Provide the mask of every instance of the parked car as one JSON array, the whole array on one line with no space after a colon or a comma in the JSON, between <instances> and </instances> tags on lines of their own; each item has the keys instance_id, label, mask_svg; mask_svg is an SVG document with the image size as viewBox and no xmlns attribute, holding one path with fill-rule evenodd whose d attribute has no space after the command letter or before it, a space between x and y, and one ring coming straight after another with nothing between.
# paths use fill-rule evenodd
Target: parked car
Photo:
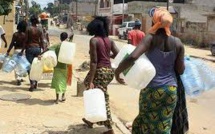
<instances>
[{"instance_id":1,"label":"parked car","mask_svg":"<svg viewBox=\"0 0 215 134\"><path fill-rule=\"evenodd\" d=\"M215 55L215 42L211 44L211 52L214 57Z\"/></svg>"},{"instance_id":2,"label":"parked car","mask_svg":"<svg viewBox=\"0 0 215 134\"><path fill-rule=\"evenodd\" d=\"M134 26L134 23L136 22L132 21L126 21L128 22L123 22L121 26L118 28L118 32L119 34L118 35L119 39L125 39L126 41L127 37L128 31L132 30Z\"/></svg>"}]
</instances>

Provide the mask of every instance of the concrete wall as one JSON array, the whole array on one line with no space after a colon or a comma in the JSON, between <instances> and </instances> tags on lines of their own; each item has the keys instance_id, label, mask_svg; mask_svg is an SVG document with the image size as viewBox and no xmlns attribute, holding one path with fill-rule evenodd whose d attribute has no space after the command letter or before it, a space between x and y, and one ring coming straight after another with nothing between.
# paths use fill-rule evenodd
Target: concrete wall
<instances>
[{"instance_id":1,"label":"concrete wall","mask_svg":"<svg viewBox=\"0 0 215 134\"><path fill-rule=\"evenodd\" d=\"M174 32L175 35L177 35L182 38L185 42L189 42L194 45L200 46L203 44L208 44L209 41L214 40L215 36L213 38L213 31L207 31L207 16L203 15L213 12L213 9L215 4L211 7L210 2L214 4L215 0L206 0L206 4L202 5L200 5L204 2L199 0L193 1L195 0L190 0L185 2L187 3L185 4L171 3L170 6L174 7L178 14L173 14L174 22L171 28ZM142 21L144 26L142 26L143 31L147 33L148 30L151 26L151 19L152 18L148 17L148 10L155 6L166 6L166 3L156 2L143 2L137 1L135 2L129 2L128 5L128 13L131 14L138 14L142 16L142 17L138 18L144 21ZM211 20L208 24L211 30L215 30L215 22L214 18L211 18Z\"/></svg>"},{"instance_id":2,"label":"concrete wall","mask_svg":"<svg viewBox=\"0 0 215 134\"><path fill-rule=\"evenodd\" d=\"M97 7L95 7L95 3L93 2L78 2L77 7L78 11L77 9L78 13L78 15L93 15L91 16L95 15L95 11ZM72 2L72 12L75 13L76 13L76 2Z\"/></svg>"},{"instance_id":3,"label":"concrete wall","mask_svg":"<svg viewBox=\"0 0 215 134\"><path fill-rule=\"evenodd\" d=\"M213 17L208 17L208 25L207 30L210 32L215 32L215 16Z\"/></svg>"}]
</instances>

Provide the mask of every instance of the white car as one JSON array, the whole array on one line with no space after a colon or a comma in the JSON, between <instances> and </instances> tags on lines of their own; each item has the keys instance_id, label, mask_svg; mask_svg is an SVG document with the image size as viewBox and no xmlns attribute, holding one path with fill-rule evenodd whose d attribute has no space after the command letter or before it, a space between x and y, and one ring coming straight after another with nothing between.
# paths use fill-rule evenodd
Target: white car
<instances>
[{"instance_id":1,"label":"white car","mask_svg":"<svg viewBox=\"0 0 215 134\"><path fill-rule=\"evenodd\" d=\"M127 37L128 31L132 30L135 24L135 21L126 21L128 22L123 22L121 26L118 28L118 32L119 34L118 35L119 39L127 39Z\"/></svg>"}]
</instances>

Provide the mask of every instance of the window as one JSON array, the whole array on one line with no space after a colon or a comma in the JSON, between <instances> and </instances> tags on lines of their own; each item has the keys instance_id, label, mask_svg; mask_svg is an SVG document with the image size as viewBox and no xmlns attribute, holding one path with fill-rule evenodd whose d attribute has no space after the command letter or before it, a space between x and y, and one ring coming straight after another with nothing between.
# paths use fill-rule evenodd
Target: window
<instances>
[{"instance_id":1,"label":"window","mask_svg":"<svg viewBox=\"0 0 215 134\"><path fill-rule=\"evenodd\" d=\"M134 27L135 23L130 23L129 22L128 27Z\"/></svg>"},{"instance_id":2,"label":"window","mask_svg":"<svg viewBox=\"0 0 215 134\"><path fill-rule=\"evenodd\" d=\"M121 27L124 28L122 27L126 27L126 23L122 23Z\"/></svg>"}]
</instances>

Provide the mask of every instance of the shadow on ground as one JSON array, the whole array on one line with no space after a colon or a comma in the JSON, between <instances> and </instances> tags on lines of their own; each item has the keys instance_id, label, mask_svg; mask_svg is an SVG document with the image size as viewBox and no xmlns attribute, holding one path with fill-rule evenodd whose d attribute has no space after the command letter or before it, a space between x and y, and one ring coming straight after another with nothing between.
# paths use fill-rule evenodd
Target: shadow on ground
<instances>
[{"instance_id":1,"label":"shadow on ground","mask_svg":"<svg viewBox=\"0 0 215 134\"><path fill-rule=\"evenodd\" d=\"M67 130L63 131L46 131L41 134L101 134L106 131L107 131L107 129L103 127L89 128L85 125L83 124L76 124L78 125L73 125L69 126Z\"/></svg>"},{"instance_id":2,"label":"shadow on ground","mask_svg":"<svg viewBox=\"0 0 215 134\"><path fill-rule=\"evenodd\" d=\"M27 105L40 105L47 106L54 105L54 103L55 105L54 100L43 100L35 98L31 98L33 99L24 100L16 101L16 103L21 103Z\"/></svg>"}]
</instances>

